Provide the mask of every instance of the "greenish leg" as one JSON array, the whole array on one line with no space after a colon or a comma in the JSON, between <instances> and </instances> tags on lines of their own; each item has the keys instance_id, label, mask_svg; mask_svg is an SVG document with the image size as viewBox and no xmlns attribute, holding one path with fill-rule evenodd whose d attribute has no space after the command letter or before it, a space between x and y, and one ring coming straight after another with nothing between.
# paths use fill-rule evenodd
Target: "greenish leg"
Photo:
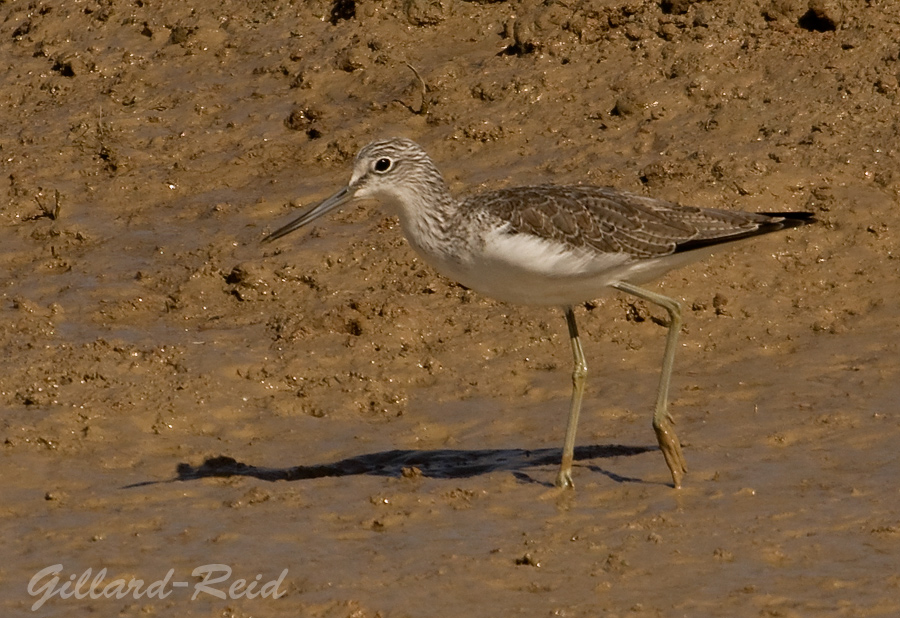
<instances>
[{"instance_id":1,"label":"greenish leg","mask_svg":"<svg viewBox=\"0 0 900 618\"><path fill-rule=\"evenodd\" d=\"M680 488L683 475L688 471L680 443L674 431L674 421L667 409L668 393L678 337L682 323L680 306L675 300L627 283L621 282L612 287L662 307L669 313L669 325L655 412L653 418L653 426L659 444L671 473L675 488Z\"/></svg>"},{"instance_id":2,"label":"greenish leg","mask_svg":"<svg viewBox=\"0 0 900 618\"><path fill-rule=\"evenodd\" d=\"M572 376L573 384L573 390L560 469L556 481L557 487L574 488L571 472L574 456L575 438L587 372L587 367L579 337L574 314L572 307L565 307L565 313L574 359L574 368Z\"/></svg>"}]
</instances>

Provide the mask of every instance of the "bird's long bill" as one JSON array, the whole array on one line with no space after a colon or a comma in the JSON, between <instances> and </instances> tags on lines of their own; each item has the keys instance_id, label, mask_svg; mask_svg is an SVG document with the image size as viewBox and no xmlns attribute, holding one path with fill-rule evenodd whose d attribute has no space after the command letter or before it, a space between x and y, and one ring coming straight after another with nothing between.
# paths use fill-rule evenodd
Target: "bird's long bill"
<instances>
[{"instance_id":1,"label":"bird's long bill","mask_svg":"<svg viewBox=\"0 0 900 618\"><path fill-rule=\"evenodd\" d=\"M349 187L345 187L333 195L319 203L311 207L294 220L273 232L264 238L262 242L269 242L282 237L300 228L330 211L352 200L353 195Z\"/></svg>"}]
</instances>

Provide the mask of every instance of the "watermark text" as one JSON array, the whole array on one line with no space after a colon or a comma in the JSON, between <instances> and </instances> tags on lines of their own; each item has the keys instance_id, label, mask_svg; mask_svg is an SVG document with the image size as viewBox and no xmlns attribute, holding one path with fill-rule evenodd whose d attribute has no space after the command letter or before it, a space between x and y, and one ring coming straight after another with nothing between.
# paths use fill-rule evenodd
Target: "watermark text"
<instances>
[{"instance_id":1,"label":"watermark text","mask_svg":"<svg viewBox=\"0 0 900 618\"><path fill-rule=\"evenodd\" d=\"M201 580L192 582L173 580L176 569L170 569L163 578L150 582L134 578L119 578L108 581L105 566L95 573L89 568L79 574L61 575L64 569L63 564L54 564L40 570L30 580L27 587L28 594L37 599L30 608L35 611L42 607L46 601L57 595L61 599L122 599L130 597L136 600L143 598L164 600L177 588L192 589L191 601L195 600L201 595L207 595L221 599L254 599L259 597L277 599L286 593L279 590L289 570L285 568L277 578L263 582L260 574L251 579L239 578L231 581L233 572L230 566L223 564L209 564L196 567L190 575Z\"/></svg>"}]
</instances>

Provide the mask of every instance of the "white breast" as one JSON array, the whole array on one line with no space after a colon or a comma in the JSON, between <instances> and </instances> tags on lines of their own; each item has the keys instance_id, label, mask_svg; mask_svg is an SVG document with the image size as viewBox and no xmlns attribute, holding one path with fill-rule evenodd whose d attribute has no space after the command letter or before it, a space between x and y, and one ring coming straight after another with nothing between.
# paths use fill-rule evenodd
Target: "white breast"
<instances>
[{"instance_id":1,"label":"white breast","mask_svg":"<svg viewBox=\"0 0 900 618\"><path fill-rule=\"evenodd\" d=\"M423 259L442 274L484 295L510 303L538 305L569 305L599 297L609 285L621 280L628 271L632 258L624 254L599 253L588 249L575 249L559 243L527 234L509 234L502 226L486 234L477 242L451 247L444 251L420 251Z\"/></svg>"}]
</instances>

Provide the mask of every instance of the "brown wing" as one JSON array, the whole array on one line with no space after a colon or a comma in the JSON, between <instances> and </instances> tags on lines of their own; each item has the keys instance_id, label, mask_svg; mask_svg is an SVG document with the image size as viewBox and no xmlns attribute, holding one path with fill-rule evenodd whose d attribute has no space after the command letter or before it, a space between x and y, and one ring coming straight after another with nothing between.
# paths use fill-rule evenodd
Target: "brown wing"
<instances>
[{"instance_id":1,"label":"brown wing","mask_svg":"<svg viewBox=\"0 0 900 618\"><path fill-rule=\"evenodd\" d=\"M511 233L531 234L576 247L589 247L599 252L624 253L637 258L657 257L772 231L812 221L810 213L753 213L683 206L612 189L578 185L572 186L541 185L503 189L471 197L461 202L461 208L472 216L476 210L507 223Z\"/></svg>"}]
</instances>

